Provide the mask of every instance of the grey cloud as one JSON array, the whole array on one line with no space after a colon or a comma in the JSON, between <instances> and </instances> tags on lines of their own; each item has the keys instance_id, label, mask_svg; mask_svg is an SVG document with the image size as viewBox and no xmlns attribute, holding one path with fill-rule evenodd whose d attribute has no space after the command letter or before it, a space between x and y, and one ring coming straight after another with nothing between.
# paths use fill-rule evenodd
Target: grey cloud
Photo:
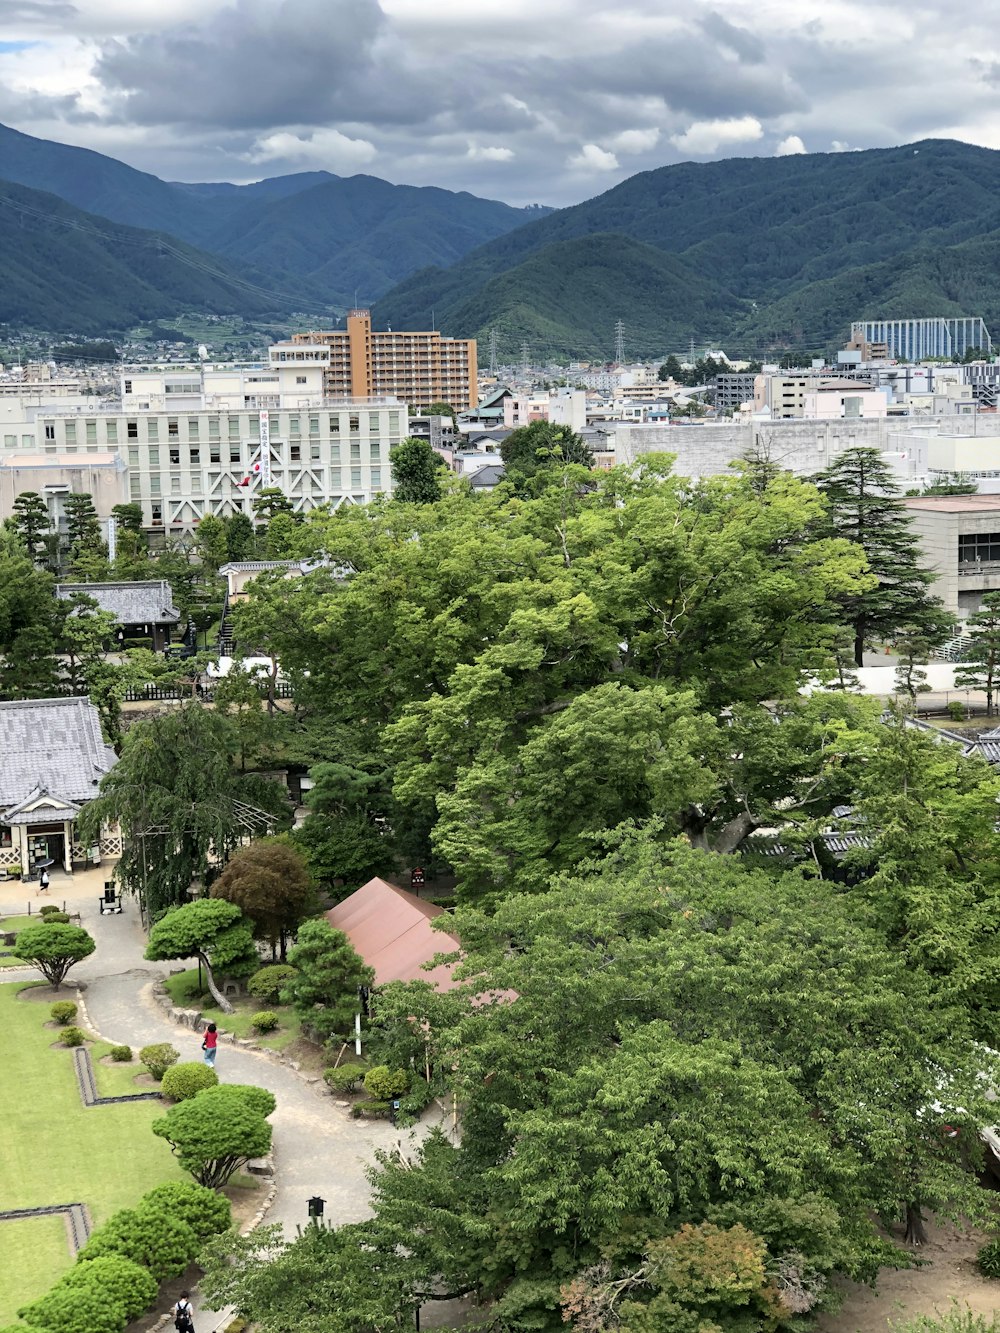
<instances>
[{"instance_id":1,"label":"grey cloud","mask_svg":"<svg viewBox=\"0 0 1000 1333\"><path fill-rule=\"evenodd\" d=\"M763 41L754 34L729 22L716 11L712 11L700 21L700 26L708 37L727 49L739 59L749 64L759 64L764 62L766 55L766 49Z\"/></svg>"},{"instance_id":2,"label":"grey cloud","mask_svg":"<svg viewBox=\"0 0 1000 1333\"><path fill-rule=\"evenodd\" d=\"M0 0L0 24L23 24L35 29L61 26L74 20L79 12L76 6L66 0Z\"/></svg>"}]
</instances>

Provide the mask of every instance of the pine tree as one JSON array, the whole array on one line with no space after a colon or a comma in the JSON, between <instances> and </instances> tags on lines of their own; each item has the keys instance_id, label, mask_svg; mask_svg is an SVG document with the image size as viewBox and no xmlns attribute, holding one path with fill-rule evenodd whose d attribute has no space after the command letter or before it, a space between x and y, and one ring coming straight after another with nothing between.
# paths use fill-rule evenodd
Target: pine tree
<instances>
[{"instance_id":1,"label":"pine tree","mask_svg":"<svg viewBox=\"0 0 1000 1333\"><path fill-rule=\"evenodd\" d=\"M45 552L45 536L50 531L51 523L48 508L42 496L36 492L25 492L18 495L12 506L14 522L32 562L38 562Z\"/></svg>"},{"instance_id":2,"label":"pine tree","mask_svg":"<svg viewBox=\"0 0 1000 1333\"><path fill-rule=\"evenodd\" d=\"M853 632L855 664L862 667L865 648L874 642L894 638L904 626L909 633L925 632L932 645L941 642L950 627L939 603L928 594L935 576L920 564L922 552L892 473L878 449L860 446L846 450L815 481L829 503L823 535L846 538L864 549L871 575L877 580L870 588L852 593L841 599L842 616Z\"/></svg>"},{"instance_id":3,"label":"pine tree","mask_svg":"<svg viewBox=\"0 0 1000 1333\"><path fill-rule=\"evenodd\" d=\"M70 572L75 573L78 562L87 561L87 572L91 572L91 561L86 558L102 554L106 560L107 550L102 538L101 525L91 496L88 492L68 495L65 501L67 529L67 555Z\"/></svg>"},{"instance_id":4,"label":"pine tree","mask_svg":"<svg viewBox=\"0 0 1000 1333\"><path fill-rule=\"evenodd\" d=\"M1000 590L983 595L981 608L968 618L967 627L972 643L965 660L957 665L954 678L956 687L983 691L986 695L987 716L994 712L994 699L1000 692Z\"/></svg>"}]
</instances>

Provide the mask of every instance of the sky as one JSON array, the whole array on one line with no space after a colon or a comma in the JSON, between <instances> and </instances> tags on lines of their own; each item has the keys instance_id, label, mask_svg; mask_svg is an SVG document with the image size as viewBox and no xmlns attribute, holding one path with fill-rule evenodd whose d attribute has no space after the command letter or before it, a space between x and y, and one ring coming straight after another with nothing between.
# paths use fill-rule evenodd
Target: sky
<instances>
[{"instance_id":1,"label":"sky","mask_svg":"<svg viewBox=\"0 0 1000 1333\"><path fill-rule=\"evenodd\" d=\"M686 0L285 0L0 0L0 121L29 134L95 149L169 180L242 182L320 167L342 176L363 172L397 182L462 190L516 204L565 205L600 193L636 172L684 160L844 151L945 136L1000 149L1000 0L982 0L972 23L958 22L956 7L941 0Z\"/></svg>"}]
</instances>

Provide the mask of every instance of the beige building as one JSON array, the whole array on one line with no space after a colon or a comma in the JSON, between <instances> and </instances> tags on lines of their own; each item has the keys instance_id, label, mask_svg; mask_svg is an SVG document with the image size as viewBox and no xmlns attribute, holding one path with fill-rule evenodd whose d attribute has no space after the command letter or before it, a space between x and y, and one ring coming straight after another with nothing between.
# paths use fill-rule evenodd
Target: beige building
<instances>
[{"instance_id":1,"label":"beige building","mask_svg":"<svg viewBox=\"0 0 1000 1333\"><path fill-rule=\"evenodd\" d=\"M110 517L114 506L129 501L128 469L120 455L107 449L80 455L57 451L54 447L52 452L0 453L0 521L11 514L14 500L23 492L37 492L47 502L52 527L61 532L65 527L65 498L72 494L90 494L99 518L105 520Z\"/></svg>"},{"instance_id":2,"label":"beige building","mask_svg":"<svg viewBox=\"0 0 1000 1333\"><path fill-rule=\"evenodd\" d=\"M348 312L345 329L297 334L288 342L277 344L270 349L271 367L276 369L295 363L299 354L327 349L329 360L324 369L326 398L395 396L413 408L425 411L434 402L446 402L459 411L475 408L477 401L477 350L475 340L446 338L436 331L373 331L369 310L358 309ZM303 374L310 363L302 360Z\"/></svg>"},{"instance_id":3,"label":"beige building","mask_svg":"<svg viewBox=\"0 0 1000 1333\"><path fill-rule=\"evenodd\" d=\"M920 540L926 564L937 576L932 591L942 602L945 608L963 619L979 608L983 593L1000 589L1000 495L975 494L956 496L924 496L906 498L905 504L913 520L913 530Z\"/></svg>"}]
</instances>

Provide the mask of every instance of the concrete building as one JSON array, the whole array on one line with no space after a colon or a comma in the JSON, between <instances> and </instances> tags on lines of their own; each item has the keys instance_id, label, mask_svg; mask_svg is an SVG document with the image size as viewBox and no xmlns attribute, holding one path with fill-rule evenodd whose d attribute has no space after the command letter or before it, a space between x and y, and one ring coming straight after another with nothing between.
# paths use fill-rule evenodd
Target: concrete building
<instances>
[{"instance_id":1,"label":"concrete building","mask_svg":"<svg viewBox=\"0 0 1000 1333\"><path fill-rule=\"evenodd\" d=\"M0 453L0 522L11 514L14 500L23 492L37 492L47 503L52 529L63 534L66 530L65 499L72 494L91 494L99 519L108 520L115 505L128 502L129 496L129 470L121 456L105 447L82 454L61 453L53 441L51 451L33 452L38 446L33 428L27 452Z\"/></svg>"},{"instance_id":2,"label":"concrete building","mask_svg":"<svg viewBox=\"0 0 1000 1333\"><path fill-rule=\"evenodd\" d=\"M332 399L348 397L359 400L371 397L393 396L418 409L426 409L435 402L447 402L459 412L475 408L477 400L477 350L475 340L446 338L436 331L373 331L369 310L356 308L348 313L345 329L297 334L288 342L279 343L270 349L271 368L293 366L305 376L309 362L297 360L299 354L327 352L327 360L323 363L324 395Z\"/></svg>"},{"instance_id":3,"label":"concrete building","mask_svg":"<svg viewBox=\"0 0 1000 1333\"><path fill-rule=\"evenodd\" d=\"M981 317L936 317L926 318L861 320L853 323L851 344L861 349L883 349L889 359L919 361L929 358L961 359L968 352L976 349L988 354L992 348L992 340Z\"/></svg>"},{"instance_id":4,"label":"concrete building","mask_svg":"<svg viewBox=\"0 0 1000 1333\"><path fill-rule=\"evenodd\" d=\"M715 380L715 405L718 412L739 411L744 404L754 402L754 386L756 377L753 372L718 374Z\"/></svg>"},{"instance_id":5,"label":"concrete building","mask_svg":"<svg viewBox=\"0 0 1000 1333\"><path fill-rule=\"evenodd\" d=\"M960 496L924 496L907 498L905 503L913 521L913 530L920 540L926 564L937 576L931 591L942 601L945 608L964 619L979 608L983 593L1000 589L1000 496L977 494Z\"/></svg>"}]
</instances>

